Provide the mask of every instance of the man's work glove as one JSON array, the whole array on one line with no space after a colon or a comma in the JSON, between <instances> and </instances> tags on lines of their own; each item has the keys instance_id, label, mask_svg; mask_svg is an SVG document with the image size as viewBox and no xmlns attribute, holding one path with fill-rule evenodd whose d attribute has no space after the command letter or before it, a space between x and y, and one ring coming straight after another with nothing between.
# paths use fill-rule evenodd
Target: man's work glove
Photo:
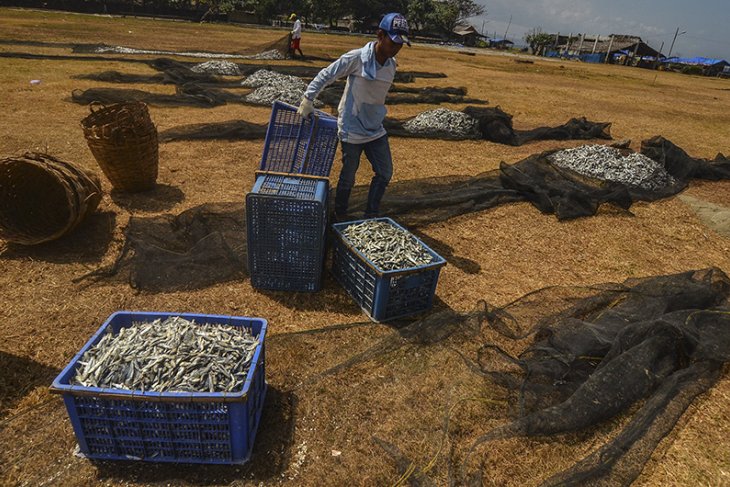
<instances>
[{"instance_id":1,"label":"man's work glove","mask_svg":"<svg viewBox=\"0 0 730 487\"><path fill-rule=\"evenodd\" d=\"M314 106L312 101L305 97L303 97L298 109L297 113L304 118L306 118L314 112Z\"/></svg>"}]
</instances>

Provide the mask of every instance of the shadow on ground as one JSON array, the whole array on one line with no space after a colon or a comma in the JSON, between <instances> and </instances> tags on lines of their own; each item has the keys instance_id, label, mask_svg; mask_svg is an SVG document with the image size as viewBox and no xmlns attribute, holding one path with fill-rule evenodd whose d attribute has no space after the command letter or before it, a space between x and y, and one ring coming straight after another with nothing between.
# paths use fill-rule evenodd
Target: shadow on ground
<instances>
[{"instance_id":1,"label":"shadow on ground","mask_svg":"<svg viewBox=\"0 0 730 487\"><path fill-rule=\"evenodd\" d=\"M30 359L0 351L0 405L0 418L4 417L23 397L38 386L50 385L60 370L40 364Z\"/></svg>"},{"instance_id":2,"label":"shadow on ground","mask_svg":"<svg viewBox=\"0 0 730 487\"><path fill-rule=\"evenodd\" d=\"M174 186L163 184L157 184L153 190L136 193L131 193L114 190L110 193L111 198L116 204L122 208L133 211L143 211L156 212L168 210L177 204L185 200L185 194L178 188Z\"/></svg>"},{"instance_id":3,"label":"shadow on ground","mask_svg":"<svg viewBox=\"0 0 730 487\"><path fill-rule=\"evenodd\" d=\"M100 262L106 253L112 240L116 223L116 214L112 212L101 212L92 215L77 228L59 239L34 246L27 246L9 243L6 250L0 255L0 259L13 260L19 260L30 259L61 264L74 263L91 263Z\"/></svg>"},{"instance_id":4,"label":"shadow on ground","mask_svg":"<svg viewBox=\"0 0 730 487\"><path fill-rule=\"evenodd\" d=\"M269 386L267 392L262 415L251 458L248 463L241 465L166 464L158 463L128 462L95 462L98 480L122 482L129 481L145 484L164 482L175 485L183 483L187 485L210 485L227 484L238 480L261 481L280 479L290 461L296 416L296 408L297 400L295 395Z\"/></svg>"}]
</instances>

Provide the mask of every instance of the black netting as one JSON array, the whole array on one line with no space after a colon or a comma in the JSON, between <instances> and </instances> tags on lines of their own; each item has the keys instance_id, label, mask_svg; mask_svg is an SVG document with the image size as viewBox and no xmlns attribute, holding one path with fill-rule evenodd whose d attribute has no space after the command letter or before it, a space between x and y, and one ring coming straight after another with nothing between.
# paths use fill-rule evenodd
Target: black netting
<instances>
[{"instance_id":1,"label":"black netting","mask_svg":"<svg viewBox=\"0 0 730 487\"><path fill-rule=\"evenodd\" d=\"M453 140L464 140L477 138L510 145L520 145L533 140L571 140L610 139L610 122L591 122L584 118L572 119L564 125L552 128L544 127L526 131L517 131L512 128L511 115L496 107L477 107L469 106L462 111L479 119L479 134L458 136L447 130L430 132L426 134L409 132L404 125L408 120L384 119L384 126L390 136L416 138L423 138ZM243 120L232 120L207 124L184 125L161 132L161 140L250 140L265 136L265 128L260 125L247 122ZM336 107L340 97L333 89L323 91L320 97L326 104ZM459 88L428 88L434 92L426 92L422 97L428 97L436 93L444 93L450 96L461 96L450 94ZM407 98L409 94L394 93L389 95L388 103L398 103L398 97L403 96ZM436 99L442 95L433 95L437 97L427 103L440 103ZM83 97L89 99L92 95Z\"/></svg>"},{"instance_id":2,"label":"black netting","mask_svg":"<svg viewBox=\"0 0 730 487\"><path fill-rule=\"evenodd\" d=\"M720 157L713 161L691 158L683 151L665 139L655 138L644 143L645 148L662 146L662 163L672 171L677 180L671 185L651 191L616 183L589 178L555 166L547 158L553 151L531 156L513 165L502 163L500 169L471 176L445 176L393 182L389 186L381 206L382 213L410 227L417 227L513 202L528 201L545 214L554 214L561 220L594 215L600 206L607 203L626 212L636 200L651 201L676 194L689 184L690 179L679 179L680 173L690 177L730 178L728 159ZM225 205L202 205L176 216L170 215L148 218L132 218L128 227L125 249L112 273L122 268L131 270L131 282L135 287L157 290L199 288L240 276L245 270L246 235L243 203ZM353 218L358 218L365 208L368 186L357 186L352 192L350 209ZM229 127L232 136L237 136L240 124ZM243 129L263 131L263 126L252 126ZM472 262L461 262L466 270L473 267ZM174 140L175 134L167 133L166 140Z\"/></svg>"},{"instance_id":3,"label":"black netting","mask_svg":"<svg viewBox=\"0 0 730 487\"><path fill-rule=\"evenodd\" d=\"M575 140L600 139L611 139L610 130L611 122L592 122L583 117L579 118L573 118L563 125L555 127L542 127L530 130L519 131L514 129L512 123L512 116L498 107L481 107L467 106L462 112L477 120L479 129L477 134L454 134L451 130L433 131L426 134L409 132L406 127L410 119L402 120L386 119L384 126L390 135L405 137L453 140L462 140L478 138L504 144L518 146L533 140Z\"/></svg>"},{"instance_id":4,"label":"black netting","mask_svg":"<svg viewBox=\"0 0 730 487\"><path fill-rule=\"evenodd\" d=\"M203 123L183 125L160 131L158 139L162 142L167 142L179 140L257 140L265 138L268 124L258 124L242 120L234 120L230 121L213 123Z\"/></svg>"},{"instance_id":5,"label":"black netting","mask_svg":"<svg viewBox=\"0 0 730 487\"><path fill-rule=\"evenodd\" d=\"M710 180L730 179L730 159L719 152L714 160L691 158L685 151L661 136L656 136L641 143L641 152L645 155L664 165L665 169L674 177L680 179L688 179L692 178Z\"/></svg>"},{"instance_id":6,"label":"black netting","mask_svg":"<svg viewBox=\"0 0 730 487\"><path fill-rule=\"evenodd\" d=\"M92 101L99 101L105 103L116 103L131 100L143 101L151 105L166 106L187 106L212 107L227 103L258 104L249 102L240 94L222 90L222 88L234 89L243 88L240 82L207 73L197 73L190 69L199 63L178 61L166 58L158 58L147 62L153 68L162 73L152 75L130 74L112 71L75 76L76 79L87 79L111 83L123 83L172 84L176 85L176 95L166 95L137 90L114 88L95 88L84 91L76 89L72 95L72 101L83 104ZM453 88L427 87L419 89L412 89L395 85L388 96L388 104L486 103L486 101L466 97L466 91L462 88ZM239 69L246 77L262 68L284 74L310 79L317 75L321 68L309 66L280 66L240 64ZM344 81L324 89L319 98L322 102L336 109L344 89ZM396 75L396 81L408 82L418 77L445 77L442 73L406 72ZM84 52L96 52L93 46L86 46Z\"/></svg>"},{"instance_id":7,"label":"black netting","mask_svg":"<svg viewBox=\"0 0 730 487\"><path fill-rule=\"evenodd\" d=\"M166 94L152 93L141 90L131 89L101 88L93 88L85 90L74 90L71 97L71 101L81 104L88 104L95 101L106 105L131 101L141 101L153 106L191 106L201 108L209 108L233 102L242 102L242 96L222 90L207 88L192 82L182 85L175 85L176 94Z\"/></svg>"},{"instance_id":8,"label":"black netting","mask_svg":"<svg viewBox=\"0 0 730 487\"><path fill-rule=\"evenodd\" d=\"M219 59L227 57L231 59L252 58L274 51L283 59L287 55L289 46L289 39L288 35L284 35L267 44L243 49L239 49L235 52L226 53L207 51L167 51L146 47L136 47L116 46L105 44L74 44L71 52L85 54L109 53L118 54L147 54L170 55L186 57Z\"/></svg>"},{"instance_id":9,"label":"black netting","mask_svg":"<svg viewBox=\"0 0 730 487\"><path fill-rule=\"evenodd\" d=\"M547 436L586 429L624 412L641 400L646 399L619 434L602 447L569 469L550 478L545 485L581 485L599 480L615 485L628 485L638 475L658 443L674 426L685 409L697 395L707 390L719 376L722 364L730 360L730 279L718 268L672 275L630 280L622 285L600 290L557 313L546 313L534 324L520 324L529 329L527 336L534 337L526 348L512 356L493 344L485 344L471 360L483 374L513 392L517 418L480 436L469 449L472 456L483 443L516 436ZM555 290L546 289L514 303L487 318L487 324L499 331L510 330L504 335L517 339L521 338L514 325L522 321L512 313L547 311L548 302L553 306Z\"/></svg>"},{"instance_id":10,"label":"black netting","mask_svg":"<svg viewBox=\"0 0 730 487\"><path fill-rule=\"evenodd\" d=\"M622 283L608 283L585 287L551 287L535 291L498 309L483 303L472 312L462 313L447 309L405 324L365 344L359 339L356 349L331 362L304 365L292 389L306 402L312 392L322 414L335 413L327 408L344 407L366 390L371 401L384 400L377 391L401 380L409 383L409 391L423 389L426 375L415 372L412 363L427 355L432 366L444 366L445 384L429 394L442 398L443 420L420 430L442 429L440 442L431 437L423 443L440 443L435 455L413 457L414 446L394 437L373 436L372 442L391 458L402 484L427 485L484 485L492 480L489 442L521 436L533 437L535 442L581 443L590 445L590 454L579 453L565 468L545 465L533 476L541 485L629 485L637 477L661 440L671 431L692 401L714 385L730 357L730 279L719 269L711 268L669 275L630 279ZM272 340L287 353L316 353L323 342L333 338L347 344L346 330L361 329L359 323L278 335ZM471 375L482 390L468 389L470 396L450 397L446 392ZM464 401L479 401L490 406L459 418L454 412ZM347 397L323 403L322 389ZM609 426L614 432L596 443L591 437ZM405 415L395 407L388 412L394 422ZM424 399L419 406L425 418L433 418ZM402 399L404 405L418 396L416 392ZM479 427L499 421L503 425L491 428Z\"/></svg>"},{"instance_id":11,"label":"black netting","mask_svg":"<svg viewBox=\"0 0 730 487\"><path fill-rule=\"evenodd\" d=\"M209 81L210 76L206 82L188 82L180 85L177 81L172 81L177 92L173 95L155 93L134 89L112 88L93 88L85 90L74 90L71 98L74 103L87 104L93 101L99 101L106 104L123 102L131 100L141 101L154 106L182 106L213 107L228 103L236 103L258 106L262 103L248 102L242 94L216 88L211 86L221 86L221 84ZM472 103L486 103L483 101L442 92L440 88L426 88L422 94L396 93L388 94L387 103L392 104L430 104L467 102ZM324 89L319 98L326 106L337 107L342 94L341 88L337 86ZM228 88L241 88L234 83L226 82ZM105 73L104 77L116 78L116 74ZM159 79L151 75L148 80ZM213 126L208 132L214 132ZM171 76L164 76L169 80Z\"/></svg>"},{"instance_id":12,"label":"black netting","mask_svg":"<svg viewBox=\"0 0 730 487\"><path fill-rule=\"evenodd\" d=\"M203 204L177 215L164 215L152 217L132 217L125 231L125 244L114 264L108 268L102 268L78 279L116 278L129 281L132 287L155 292L199 289L230 280L244 278L247 274L247 259L245 233L245 212L243 203Z\"/></svg>"}]
</instances>

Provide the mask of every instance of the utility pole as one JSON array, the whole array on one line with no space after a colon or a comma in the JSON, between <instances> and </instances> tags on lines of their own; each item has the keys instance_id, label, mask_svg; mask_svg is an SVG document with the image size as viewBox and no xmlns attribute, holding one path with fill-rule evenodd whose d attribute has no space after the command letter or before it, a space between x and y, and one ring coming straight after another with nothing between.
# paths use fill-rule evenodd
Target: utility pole
<instances>
[{"instance_id":1,"label":"utility pole","mask_svg":"<svg viewBox=\"0 0 730 487\"><path fill-rule=\"evenodd\" d=\"M675 42L678 36L679 34L680 36L679 30L679 26L676 30L673 40L670 47L669 53L667 57L668 58L670 58L672 53ZM686 31L685 31L680 34L682 34L686 33Z\"/></svg>"},{"instance_id":2,"label":"utility pole","mask_svg":"<svg viewBox=\"0 0 730 487\"><path fill-rule=\"evenodd\" d=\"M510 17L508 25L505 31L504 38L503 38L506 42L507 38L507 34L508 30L511 25L512 17L512 15L510 15Z\"/></svg>"},{"instance_id":3,"label":"utility pole","mask_svg":"<svg viewBox=\"0 0 730 487\"><path fill-rule=\"evenodd\" d=\"M568 43L566 44L565 55L570 55L570 51L572 47L573 43L573 36L572 32L569 34Z\"/></svg>"},{"instance_id":4,"label":"utility pole","mask_svg":"<svg viewBox=\"0 0 730 487\"><path fill-rule=\"evenodd\" d=\"M607 49L605 63L608 64L609 62L610 55L612 46L614 40L614 36L615 35L611 34L608 47Z\"/></svg>"}]
</instances>

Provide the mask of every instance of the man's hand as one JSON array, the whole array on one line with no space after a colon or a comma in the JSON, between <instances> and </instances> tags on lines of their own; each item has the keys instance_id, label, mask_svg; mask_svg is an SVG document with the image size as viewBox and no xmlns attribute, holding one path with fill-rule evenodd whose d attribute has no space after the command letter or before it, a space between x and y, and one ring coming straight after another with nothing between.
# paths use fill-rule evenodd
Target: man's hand
<instances>
[{"instance_id":1,"label":"man's hand","mask_svg":"<svg viewBox=\"0 0 730 487\"><path fill-rule=\"evenodd\" d=\"M306 118L314 112L313 102L305 97L303 97L298 109L297 113L304 118Z\"/></svg>"}]
</instances>

